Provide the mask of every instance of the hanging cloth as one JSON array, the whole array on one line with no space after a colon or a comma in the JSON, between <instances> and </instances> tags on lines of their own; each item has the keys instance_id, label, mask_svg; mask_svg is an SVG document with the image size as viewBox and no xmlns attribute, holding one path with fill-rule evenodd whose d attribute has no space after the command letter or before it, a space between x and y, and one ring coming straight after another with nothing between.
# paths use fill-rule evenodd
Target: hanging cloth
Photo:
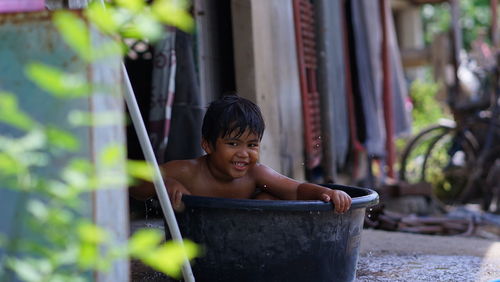
<instances>
[{"instance_id":1,"label":"hanging cloth","mask_svg":"<svg viewBox=\"0 0 500 282\"><path fill-rule=\"evenodd\" d=\"M366 135L364 142L367 152L370 156L385 157L385 127L383 114L382 95L382 82L381 45L382 39L379 1L370 0L350 0L351 8L351 17L354 42L355 61L357 72L357 88L363 113Z\"/></svg>"},{"instance_id":2,"label":"hanging cloth","mask_svg":"<svg viewBox=\"0 0 500 282\"><path fill-rule=\"evenodd\" d=\"M394 124L394 137L397 137L411 134L411 109L408 105L408 87L403 68L401 56L398 44L394 21L392 16L390 16L387 21L388 29L388 40L390 52L392 92L392 97L393 113L392 113Z\"/></svg>"},{"instance_id":3,"label":"hanging cloth","mask_svg":"<svg viewBox=\"0 0 500 282\"><path fill-rule=\"evenodd\" d=\"M321 0L316 2L315 8L317 13L318 52L320 58L319 65L321 75L319 77L319 92L321 97L322 125L323 129L324 163L326 163L325 174L331 178L336 174L337 167L342 168L345 164L349 148L349 130L347 104L345 73L344 42L343 19L343 7L341 1Z\"/></svg>"},{"instance_id":4,"label":"hanging cloth","mask_svg":"<svg viewBox=\"0 0 500 282\"><path fill-rule=\"evenodd\" d=\"M175 78L175 95L172 107L172 115L170 125L170 130L172 133L169 138L168 145L164 157L165 161L184 159L192 159L202 155L201 140L201 129L202 121L205 109L201 101L201 94L196 71L194 49L193 47L194 35L177 30L175 42L177 68L176 69L177 74Z\"/></svg>"},{"instance_id":5,"label":"hanging cloth","mask_svg":"<svg viewBox=\"0 0 500 282\"><path fill-rule=\"evenodd\" d=\"M165 163L165 154L168 143L173 100L174 100L175 90L176 64L175 39L176 32L174 28L168 27L166 32L164 38L155 45L154 52L152 82L152 90L150 103L149 126L149 135L155 155L159 164Z\"/></svg>"}]
</instances>

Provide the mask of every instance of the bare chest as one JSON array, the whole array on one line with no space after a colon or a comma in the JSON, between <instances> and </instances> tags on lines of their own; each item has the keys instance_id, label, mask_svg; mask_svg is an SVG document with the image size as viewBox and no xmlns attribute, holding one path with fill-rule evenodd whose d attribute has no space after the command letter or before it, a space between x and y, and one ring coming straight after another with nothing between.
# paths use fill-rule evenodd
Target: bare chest
<instances>
[{"instance_id":1,"label":"bare chest","mask_svg":"<svg viewBox=\"0 0 500 282\"><path fill-rule=\"evenodd\" d=\"M219 182L214 180L210 180L198 178L193 180L192 185L188 189L193 195L200 196L214 197L229 198L233 198L248 199L254 196L256 189L256 183L250 179L243 178L234 180L230 182Z\"/></svg>"}]
</instances>

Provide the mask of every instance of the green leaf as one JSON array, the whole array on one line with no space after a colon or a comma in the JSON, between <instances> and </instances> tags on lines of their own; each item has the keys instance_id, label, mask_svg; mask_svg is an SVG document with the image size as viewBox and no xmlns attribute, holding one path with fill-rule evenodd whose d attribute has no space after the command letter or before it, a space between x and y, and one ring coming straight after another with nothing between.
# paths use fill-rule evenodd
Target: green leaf
<instances>
[{"instance_id":1,"label":"green leaf","mask_svg":"<svg viewBox=\"0 0 500 282\"><path fill-rule=\"evenodd\" d=\"M95 127L100 126L119 125L123 123L122 117L120 113L116 111L106 111L97 113L93 113L75 110L69 113L69 121L72 125L77 126L91 126Z\"/></svg>"},{"instance_id":2,"label":"green leaf","mask_svg":"<svg viewBox=\"0 0 500 282\"><path fill-rule=\"evenodd\" d=\"M99 250L97 245L83 242L80 246L80 250L78 258L78 263L81 267L86 268L90 268L95 265L96 261L98 258L99 254Z\"/></svg>"},{"instance_id":3,"label":"green leaf","mask_svg":"<svg viewBox=\"0 0 500 282\"><path fill-rule=\"evenodd\" d=\"M69 132L59 129L53 126L48 126L46 129L47 138L49 143L59 148L64 149L68 151L74 152L78 150L80 146L79 140L74 137L74 135Z\"/></svg>"},{"instance_id":4,"label":"green leaf","mask_svg":"<svg viewBox=\"0 0 500 282\"><path fill-rule=\"evenodd\" d=\"M86 189L90 189L90 180L88 175L87 174L77 170L72 169L68 167L63 170L61 177L70 187L71 185L73 189L84 190L86 187Z\"/></svg>"},{"instance_id":5,"label":"green leaf","mask_svg":"<svg viewBox=\"0 0 500 282\"><path fill-rule=\"evenodd\" d=\"M155 19L146 15L139 15L135 18L134 25L130 28L138 33L142 38L146 38L152 40L158 40L161 36L163 32L163 25L160 23L154 20Z\"/></svg>"},{"instance_id":6,"label":"green leaf","mask_svg":"<svg viewBox=\"0 0 500 282\"><path fill-rule=\"evenodd\" d=\"M141 258L149 253L163 240L164 236L160 231L152 229L140 229L134 233L131 237L129 241L129 251L131 255Z\"/></svg>"},{"instance_id":7,"label":"green leaf","mask_svg":"<svg viewBox=\"0 0 500 282\"><path fill-rule=\"evenodd\" d=\"M183 243L178 242L174 241L169 241L158 248L154 251L147 254L146 256L142 257L143 262L155 269L163 272L173 277L178 278L181 276L181 268L186 259L192 259L199 255L199 250L196 244L188 240L184 240Z\"/></svg>"},{"instance_id":8,"label":"green leaf","mask_svg":"<svg viewBox=\"0 0 500 282\"><path fill-rule=\"evenodd\" d=\"M0 121L23 130L30 130L36 124L30 117L20 110L17 99L13 94L5 92L0 92Z\"/></svg>"},{"instance_id":9,"label":"green leaf","mask_svg":"<svg viewBox=\"0 0 500 282\"><path fill-rule=\"evenodd\" d=\"M127 173L132 177L148 181L152 181L153 179L153 170L151 166L147 163L144 161L128 160L127 163Z\"/></svg>"},{"instance_id":10,"label":"green leaf","mask_svg":"<svg viewBox=\"0 0 500 282\"><path fill-rule=\"evenodd\" d=\"M75 187L59 181L51 180L47 185L46 189L48 196L54 199L59 200L64 202L66 206L76 208L74 207L78 207L78 199L77 195L81 192L81 189L75 189Z\"/></svg>"},{"instance_id":11,"label":"green leaf","mask_svg":"<svg viewBox=\"0 0 500 282\"><path fill-rule=\"evenodd\" d=\"M108 58L114 56L120 56L126 53L126 48L123 47L125 46L116 40L110 39L108 40L96 47L96 49L94 52L94 58L97 59L103 59Z\"/></svg>"},{"instance_id":12,"label":"green leaf","mask_svg":"<svg viewBox=\"0 0 500 282\"><path fill-rule=\"evenodd\" d=\"M66 208L58 208L52 207L49 211L48 220L52 225L59 226L64 226L69 224L72 223L75 218L74 214Z\"/></svg>"},{"instance_id":13,"label":"green leaf","mask_svg":"<svg viewBox=\"0 0 500 282\"><path fill-rule=\"evenodd\" d=\"M46 146L46 135L42 130L38 129L34 129L27 132L27 134L20 138L2 138L0 135L0 146L7 145L12 152L22 154L31 151L42 149Z\"/></svg>"},{"instance_id":14,"label":"green leaf","mask_svg":"<svg viewBox=\"0 0 500 282\"><path fill-rule=\"evenodd\" d=\"M105 148L101 154L100 158L103 165L108 166L113 166L115 165L123 162L125 158L125 150L124 146L120 145L110 145Z\"/></svg>"},{"instance_id":15,"label":"green leaf","mask_svg":"<svg viewBox=\"0 0 500 282\"><path fill-rule=\"evenodd\" d=\"M100 2L95 1L95 2L90 3L88 7L85 11L85 15L98 27L98 29L105 33L114 34L118 31L119 25L115 18L115 12L116 12L113 8L108 5L104 6Z\"/></svg>"},{"instance_id":16,"label":"green leaf","mask_svg":"<svg viewBox=\"0 0 500 282\"><path fill-rule=\"evenodd\" d=\"M48 217L49 213L49 211L46 204L38 200L30 200L27 205L27 210L36 218L41 221L45 221Z\"/></svg>"},{"instance_id":17,"label":"green leaf","mask_svg":"<svg viewBox=\"0 0 500 282\"><path fill-rule=\"evenodd\" d=\"M145 4L144 0L115 0L117 4L129 10L137 13L143 10L145 6Z\"/></svg>"},{"instance_id":18,"label":"green leaf","mask_svg":"<svg viewBox=\"0 0 500 282\"><path fill-rule=\"evenodd\" d=\"M70 163L68 167L70 169L79 172L83 174L90 174L93 170L94 169L93 165L89 160L85 159L83 159L73 158Z\"/></svg>"},{"instance_id":19,"label":"green leaf","mask_svg":"<svg viewBox=\"0 0 500 282\"><path fill-rule=\"evenodd\" d=\"M142 39L143 37L143 35L140 30L136 25L129 24L121 28L120 34L125 38L138 39Z\"/></svg>"},{"instance_id":20,"label":"green leaf","mask_svg":"<svg viewBox=\"0 0 500 282\"><path fill-rule=\"evenodd\" d=\"M73 98L86 96L90 93L91 89L90 85L88 84L85 76L78 74L68 74L54 67L35 62L27 65L26 68L26 75L32 80L42 89L50 93L59 98Z\"/></svg>"},{"instance_id":21,"label":"green leaf","mask_svg":"<svg viewBox=\"0 0 500 282\"><path fill-rule=\"evenodd\" d=\"M56 26L61 34L66 43L83 59L89 61L93 60L92 55L90 35L89 29L83 20L79 18L73 13L65 11L56 11L53 16L53 21Z\"/></svg>"},{"instance_id":22,"label":"green leaf","mask_svg":"<svg viewBox=\"0 0 500 282\"><path fill-rule=\"evenodd\" d=\"M92 223L88 222L80 222L82 223L78 224L77 229L79 235L83 242L85 242L93 244L100 244L106 242L108 239L108 233L102 228Z\"/></svg>"},{"instance_id":23,"label":"green leaf","mask_svg":"<svg viewBox=\"0 0 500 282\"><path fill-rule=\"evenodd\" d=\"M157 0L152 4L153 13L159 20L169 25L177 27L182 30L186 32L192 32L194 28L194 21L190 14L188 13L187 8L187 1L165 0Z\"/></svg>"},{"instance_id":24,"label":"green leaf","mask_svg":"<svg viewBox=\"0 0 500 282\"><path fill-rule=\"evenodd\" d=\"M33 281L38 281L38 280L40 276L39 272L30 264L23 260L8 258L6 262L9 268L10 268L23 280L28 282Z\"/></svg>"},{"instance_id":25,"label":"green leaf","mask_svg":"<svg viewBox=\"0 0 500 282\"><path fill-rule=\"evenodd\" d=\"M16 174L25 172L27 170L20 162L9 155L4 153L0 152L0 175L16 175Z\"/></svg>"},{"instance_id":26,"label":"green leaf","mask_svg":"<svg viewBox=\"0 0 500 282\"><path fill-rule=\"evenodd\" d=\"M45 276L53 270L50 262L46 259L40 258L42 259L35 259L29 258L23 259L7 258L6 262L9 267L18 275L21 280L28 282L39 282Z\"/></svg>"}]
</instances>

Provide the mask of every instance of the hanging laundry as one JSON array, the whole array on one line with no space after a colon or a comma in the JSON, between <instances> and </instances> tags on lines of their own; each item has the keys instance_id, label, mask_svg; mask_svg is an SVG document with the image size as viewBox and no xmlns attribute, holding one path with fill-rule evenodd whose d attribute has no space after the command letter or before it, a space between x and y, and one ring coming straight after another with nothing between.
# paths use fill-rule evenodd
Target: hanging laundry
<instances>
[{"instance_id":1,"label":"hanging laundry","mask_svg":"<svg viewBox=\"0 0 500 282\"><path fill-rule=\"evenodd\" d=\"M364 144L369 155L376 157L384 157L386 153L385 146L385 127L383 114L382 95L382 76L383 74L381 62L381 43L382 41L380 12L379 2L371 0L352 0L350 9L351 13L349 17L351 21L354 42L355 68L357 70L355 83L357 87L353 87L353 91L358 91L357 96L361 105L365 134Z\"/></svg>"},{"instance_id":2,"label":"hanging laundry","mask_svg":"<svg viewBox=\"0 0 500 282\"><path fill-rule=\"evenodd\" d=\"M176 58L177 65L176 69L175 86L175 95L172 107L172 114L170 124L170 133L167 147L164 158L165 161L183 159L192 159L202 155L201 142L201 129L202 121L205 109L201 101L201 94L196 71L193 43L194 35L177 30L175 42Z\"/></svg>"},{"instance_id":3,"label":"hanging laundry","mask_svg":"<svg viewBox=\"0 0 500 282\"><path fill-rule=\"evenodd\" d=\"M320 58L319 63L320 68L319 87L322 104L323 138L323 142L325 158L324 161L326 166L325 173L328 179L334 179L336 173L337 167L342 168L345 164L347 155L349 148L349 130L346 97L345 64L344 52L343 7L341 1L320 0L315 3L315 9L318 15L318 54Z\"/></svg>"},{"instance_id":4,"label":"hanging laundry","mask_svg":"<svg viewBox=\"0 0 500 282\"><path fill-rule=\"evenodd\" d=\"M176 63L175 42L175 37L176 33L174 28L168 27L163 39L158 42L155 46L153 66L152 83L152 90L150 103L149 126L149 135L157 160L160 164L165 162L165 154L168 143L168 137L169 137L172 108L175 92Z\"/></svg>"},{"instance_id":5,"label":"hanging laundry","mask_svg":"<svg viewBox=\"0 0 500 282\"><path fill-rule=\"evenodd\" d=\"M395 28L395 24L392 16L390 16L387 23L388 27L388 38L390 58L391 65L392 99L393 112L392 114L394 122L394 137L411 134L411 108L407 105L408 97L408 84L404 73L401 56L397 39L397 36Z\"/></svg>"}]
</instances>

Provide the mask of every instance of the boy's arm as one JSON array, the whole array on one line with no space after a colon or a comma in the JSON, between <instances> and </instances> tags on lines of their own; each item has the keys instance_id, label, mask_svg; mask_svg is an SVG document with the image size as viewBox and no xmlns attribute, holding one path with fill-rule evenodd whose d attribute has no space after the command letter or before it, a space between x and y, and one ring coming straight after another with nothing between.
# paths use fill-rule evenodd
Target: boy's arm
<instances>
[{"instance_id":1,"label":"boy's arm","mask_svg":"<svg viewBox=\"0 0 500 282\"><path fill-rule=\"evenodd\" d=\"M146 200L156 195L156 192L153 183L141 180L136 185L129 187L129 195L133 198L139 200Z\"/></svg>"},{"instance_id":2,"label":"boy's arm","mask_svg":"<svg viewBox=\"0 0 500 282\"><path fill-rule=\"evenodd\" d=\"M255 178L257 181L257 185L263 190L283 200L319 200L327 202L331 201L334 204L336 212L342 213L348 210L352 201L350 196L346 193L340 190L334 190L318 185L310 183L301 183L295 180L282 175L265 165L260 164L256 167L255 174Z\"/></svg>"},{"instance_id":3,"label":"boy's arm","mask_svg":"<svg viewBox=\"0 0 500 282\"><path fill-rule=\"evenodd\" d=\"M163 179L172 205L175 210L179 210L182 209L182 203L181 199L183 194L191 195L191 193L186 189L184 185L171 176L173 171L175 175L175 168L176 170L175 162L171 162L169 163L163 164L160 168L162 172ZM140 200L146 200L156 195L156 191L153 183L151 182L141 180L139 184L129 188L129 194L134 198Z\"/></svg>"}]
</instances>

